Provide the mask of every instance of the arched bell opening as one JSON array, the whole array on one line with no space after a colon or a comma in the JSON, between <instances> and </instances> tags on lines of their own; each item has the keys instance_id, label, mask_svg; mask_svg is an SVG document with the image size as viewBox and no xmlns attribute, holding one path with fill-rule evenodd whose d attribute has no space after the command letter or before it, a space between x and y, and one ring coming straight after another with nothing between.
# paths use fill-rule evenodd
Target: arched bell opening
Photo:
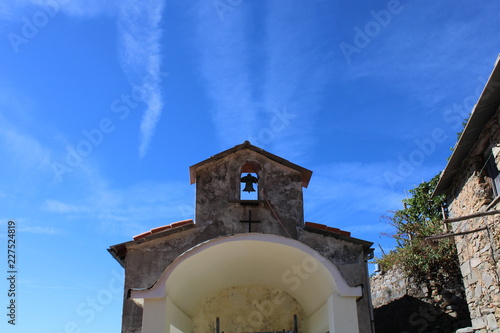
<instances>
[{"instance_id":1,"label":"arched bell opening","mask_svg":"<svg viewBox=\"0 0 500 333\"><path fill-rule=\"evenodd\" d=\"M260 185L260 172L263 168L258 163L251 161L247 161L241 166L239 175L240 179L240 183L239 200L258 200L261 198L259 189Z\"/></svg>"},{"instance_id":2,"label":"arched bell opening","mask_svg":"<svg viewBox=\"0 0 500 333\"><path fill-rule=\"evenodd\" d=\"M131 290L131 299L144 306L143 323L143 333L162 332L210 332L210 323L215 324L217 316L220 320L221 331L230 332L238 332L238 327L243 327L243 318L247 326L253 327L251 331L239 330L239 332L268 332L271 327L278 330L289 329L288 324L279 320L274 314L284 314L291 321L295 311L300 317L298 331L302 333L323 333L327 332L358 333L358 329L356 299L361 296L361 287L349 287L337 267L309 247L295 240L275 235L259 234L240 234L215 239L199 245L186 252L169 265L154 286L147 290ZM163 318L158 317L163 312Z\"/></svg>"}]
</instances>

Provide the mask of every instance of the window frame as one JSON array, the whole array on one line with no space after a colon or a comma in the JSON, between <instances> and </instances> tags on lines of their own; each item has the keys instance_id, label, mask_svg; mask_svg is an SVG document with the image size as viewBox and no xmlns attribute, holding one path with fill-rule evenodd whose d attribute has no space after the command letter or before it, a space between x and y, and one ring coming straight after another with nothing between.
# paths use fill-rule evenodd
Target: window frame
<instances>
[{"instance_id":1,"label":"window frame","mask_svg":"<svg viewBox=\"0 0 500 333\"><path fill-rule=\"evenodd\" d=\"M500 148L496 145L486 151L490 152L489 153L486 159L485 163L485 167L487 175L490 179L494 197L498 197L500 194L500 171L496 162L496 156L500 150Z\"/></svg>"}]
</instances>

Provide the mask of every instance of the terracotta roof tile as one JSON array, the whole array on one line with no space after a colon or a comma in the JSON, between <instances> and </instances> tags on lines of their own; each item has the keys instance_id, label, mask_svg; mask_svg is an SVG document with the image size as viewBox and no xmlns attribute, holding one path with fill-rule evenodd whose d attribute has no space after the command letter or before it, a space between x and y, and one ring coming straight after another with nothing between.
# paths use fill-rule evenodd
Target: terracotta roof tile
<instances>
[{"instance_id":1,"label":"terracotta roof tile","mask_svg":"<svg viewBox=\"0 0 500 333\"><path fill-rule=\"evenodd\" d=\"M177 222L171 224L171 227L174 228L189 224L193 223L193 220L185 220Z\"/></svg>"},{"instance_id":2,"label":"terracotta roof tile","mask_svg":"<svg viewBox=\"0 0 500 333\"><path fill-rule=\"evenodd\" d=\"M327 226L326 225L310 222L306 222L305 224L306 226L322 230L327 230Z\"/></svg>"},{"instance_id":3,"label":"terracotta roof tile","mask_svg":"<svg viewBox=\"0 0 500 333\"><path fill-rule=\"evenodd\" d=\"M351 233L347 231L340 230L339 233L342 235L350 237L351 235Z\"/></svg>"},{"instance_id":4,"label":"terracotta roof tile","mask_svg":"<svg viewBox=\"0 0 500 333\"><path fill-rule=\"evenodd\" d=\"M341 230L337 228L327 226L323 224L321 224L310 222L305 222L305 226L308 227L317 229L325 231L332 233L338 234L349 237L351 236L351 233L347 231Z\"/></svg>"},{"instance_id":5,"label":"terracotta roof tile","mask_svg":"<svg viewBox=\"0 0 500 333\"><path fill-rule=\"evenodd\" d=\"M141 239L148 236L152 234L152 232L150 231L148 231L132 237L134 238L132 239L136 240Z\"/></svg>"},{"instance_id":6,"label":"terracotta roof tile","mask_svg":"<svg viewBox=\"0 0 500 333\"><path fill-rule=\"evenodd\" d=\"M337 228L329 227L327 226L326 230L330 232L336 233L340 233L341 230Z\"/></svg>"},{"instance_id":7,"label":"terracotta roof tile","mask_svg":"<svg viewBox=\"0 0 500 333\"><path fill-rule=\"evenodd\" d=\"M166 226L162 226L151 229L151 232L152 234L157 233L162 231L167 230L172 228L172 225L164 225Z\"/></svg>"},{"instance_id":8,"label":"terracotta roof tile","mask_svg":"<svg viewBox=\"0 0 500 333\"><path fill-rule=\"evenodd\" d=\"M187 220L185 220L172 223L168 225L158 227L154 228L149 231L140 234L133 237L133 240L136 241L151 235L159 233L164 231L167 230L176 228L191 224L194 224L194 221L191 219Z\"/></svg>"}]
</instances>

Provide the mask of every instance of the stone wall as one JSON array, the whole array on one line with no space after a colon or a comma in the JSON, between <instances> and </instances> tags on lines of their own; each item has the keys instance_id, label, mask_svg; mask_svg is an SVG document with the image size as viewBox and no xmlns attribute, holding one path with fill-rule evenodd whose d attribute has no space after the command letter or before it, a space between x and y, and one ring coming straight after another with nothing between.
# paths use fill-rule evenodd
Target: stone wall
<instances>
[{"instance_id":1,"label":"stone wall","mask_svg":"<svg viewBox=\"0 0 500 333\"><path fill-rule=\"evenodd\" d=\"M215 318L219 317L220 321L220 330L224 332L278 332L283 330L292 331L294 328L294 315L297 315L299 327L304 327L303 322L304 316L302 307L294 298L284 291L266 286L251 285L249 286L235 286L214 292L213 294L206 296L196 310L193 319L193 333L215 333Z\"/></svg>"},{"instance_id":2,"label":"stone wall","mask_svg":"<svg viewBox=\"0 0 500 333\"><path fill-rule=\"evenodd\" d=\"M420 281L412 277L408 279L400 269L394 268L371 277L371 290L376 332L381 333L420 332L441 332L445 333L454 332L460 328L470 326L470 318L465 299L463 286L459 272L453 275L445 274L441 272Z\"/></svg>"},{"instance_id":3,"label":"stone wall","mask_svg":"<svg viewBox=\"0 0 500 333\"><path fill-rule=\"evenodd\" d=\"M249 213L251 209L252 221L269 221L265 223L253 223L251 227L252 232L269 233L295 238L297 228L303 228L304 222L302 184L300 172L271 160L266 157L248 149L238 151L227 157L214 161L209 162L196 172L196 208L195 219L197 224L205 224L220 223L232 233L246 233L249 227L247 223L239 223L249 219ZM259 198L255 203L241 203L241 167L249 163L255 164L259 182L258 188ZM276 220L275 215L279 216L281 221Z\"/></svg>"},{"instance_id":4,"label":"stone wall","mask_svg":"<svg viewBox=\"0 0 500 333\"><path fill-rule=\"evenodd\" d=\"M466 292L467 299L474 329L478 332L500 332L500 267L498 262L500 258L500 226L500 214L481 217L465 219L450 224L451 231L455 233L468 233L455 236L455 240ZM479 139L462 165L461 171L457 176L452 188L452 195L448 202L449 218L461 217L480 212L488 212L500 209L499 197L495 198L493 194L492 181L488 175L485 166L487 158L492 153L499 167L500 155L493 145L500 140L498 114L485 127Z\"/></svg>"},{"instance_id":5,"label":"stone wall","mask_svg":"<svg viewBox=\"0 0 500 333\"><path fill-rule=\"evenodd\" d=\"M466 232L474 230L478 231L456 237L457 252L460 259L462 273L471 315L473 327L481 332L500 332L500 292L498 256L498 246L495 246L498 241L498 235L494 235L495 228L500 222L498 216L492 216L466 220L454 223L452 228L454 233ZM461 199L462 209L453 204L453 216L459 216L468 215L463 208L467 208L468 201L466 196L467 190L473 190L481 187L472 176L466 187L471 187L462 193L457 199ZM484 211L486 207L481 207L476 211ZM471 186L473 184L478 186Z\"/></svg>"}]
</instances>

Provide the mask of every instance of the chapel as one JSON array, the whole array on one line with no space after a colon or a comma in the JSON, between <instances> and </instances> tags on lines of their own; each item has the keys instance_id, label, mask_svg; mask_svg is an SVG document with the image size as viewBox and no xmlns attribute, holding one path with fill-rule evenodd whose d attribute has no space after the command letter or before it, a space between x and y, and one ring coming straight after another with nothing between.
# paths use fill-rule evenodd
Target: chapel
<instances>
[{"instance_id":1,"label":"chapel","mask_svg":"<svg viewBox=\"0 0 500 333\"><path fill-rule=\"evenodd\" d=\"M367 262L373 255L372 243L352 237L350 233L328 225L304 221L303 189L308 187L312 175L311 171L246 142L213 156L189 168L190 182L196 185L196 198L193 219L176 222L155 228L135 236L129 241L111 246L108 250L125 270L122 333L165 333L276 332L313 333L373 333L373 325Z\"/></svg>"}]
</instances>

